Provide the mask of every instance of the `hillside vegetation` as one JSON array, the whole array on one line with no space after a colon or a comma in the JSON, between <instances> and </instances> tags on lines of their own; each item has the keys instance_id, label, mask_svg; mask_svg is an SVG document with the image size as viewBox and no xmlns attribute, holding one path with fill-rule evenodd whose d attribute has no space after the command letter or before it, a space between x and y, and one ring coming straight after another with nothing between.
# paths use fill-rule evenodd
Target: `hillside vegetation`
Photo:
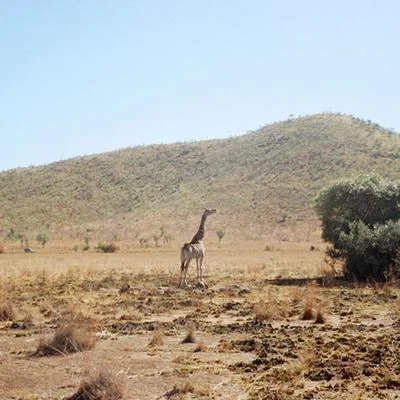
<instances>
[{"instance_id":1,"label":"hillside vegetation","mask_svg":"<svg viewBox=\"0 0 400 400\"><path fill-rule=\"evenodd\" d=\"M76 237L90 231L101 237L135 241L143 235L162 229L172 233L176 238L191 237L204 207L210 206L218 208L218 213L210 224L211 229L223 229L231 239L252 239L262 236L288 234L292 233L299 240L307 239L308 235L315 233L318 223L311 207L312 200L319 190L332 179L367 172L376 172L393 179L400 175L400 136L375 124L349 116L336 114L319 114L275 123L241 136L220 140L135 147L102 154L81 157L37 167L16 169L0 173L0 226L4 235L12 228L33 237L39 232L48 231L52 237Z\"/></svg>"}]
</instances>

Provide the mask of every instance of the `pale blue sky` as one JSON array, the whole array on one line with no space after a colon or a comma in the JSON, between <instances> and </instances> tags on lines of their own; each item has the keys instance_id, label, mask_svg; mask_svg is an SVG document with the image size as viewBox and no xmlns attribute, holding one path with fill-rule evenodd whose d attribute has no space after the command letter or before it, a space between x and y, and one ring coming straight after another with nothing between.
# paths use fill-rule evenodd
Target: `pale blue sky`
<instances>
[{"instance_id":1,"label":"pale blue sky","mask_svg":"<svg viewBox=\"0 0 400 400\"><path fill-rule=\"evenodd\" d=\"M257 0L164 0L78 0L0 0L0 170L47 163L80 155L92 154L141 144L166 143L225 137L242 134L268 123L286 119L290 114L305 115L327 111L351 114L400 131L399 89L400 85L400 1L391 1Z\"/></svg>"}]
</instances>

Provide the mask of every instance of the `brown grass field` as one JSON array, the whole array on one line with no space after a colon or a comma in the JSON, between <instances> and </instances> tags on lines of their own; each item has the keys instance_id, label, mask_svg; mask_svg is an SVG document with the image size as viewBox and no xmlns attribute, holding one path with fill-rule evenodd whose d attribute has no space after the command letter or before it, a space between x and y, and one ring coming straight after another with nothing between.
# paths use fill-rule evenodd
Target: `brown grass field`
<instances>
[{"instance_id":1,"label":"brown grass field","mask_svg":"<svg viewBox=\"0 0 400 400\"><path fill-rule=\"evenodd\" d=\"M181 290L177 288L179 273L179 246L160 249L130 249L121 245L121 251L111 254L45 248L32 254L24 254L18 249L6 249L0 257L0 399L22 400L77 399L83 400L132 399L393 399L400 398L400 292L397 285L373 285L344 284L334 278L324 261L324 244L277 242L253 244L251 250L246 245L212 244L207 247L205 270L208 289ZM189 270L189 281L195 281L195 264ZM311 252L311 244L317 248Z\"/></svg>"}]
</instances>

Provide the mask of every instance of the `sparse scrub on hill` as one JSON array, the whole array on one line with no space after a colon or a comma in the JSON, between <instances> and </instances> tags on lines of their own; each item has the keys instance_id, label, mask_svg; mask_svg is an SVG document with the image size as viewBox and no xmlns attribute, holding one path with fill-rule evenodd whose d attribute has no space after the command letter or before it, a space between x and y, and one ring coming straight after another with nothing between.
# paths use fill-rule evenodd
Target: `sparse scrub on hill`
<instances>
[{"instance_id":1,"label":"sparse scrub on hill","mask_svg":"<svg viewBox=\"0 0 400 400\"><path fill-rule=\"evenodd\" d=\"M323 239L332 243L333 248L329 249L327 253L330 258L336 260L344 260L344 272L347 277L359 281L373 280L382 281L400 277L400 261L398 256L400 247L400 182L392 181L376 175L372 176L360 176L336 181L322 190L316 199L315 208L322 221L322 235Z\"/></svg>"},{"instance_id":2,"label":"sparse scrub on hill","mask_svg":"<svg viewBox=\"0 0 400 400\"><path fill-rule=\"evenodd\" d=\"M134 240L130 226L139 231L146 231L152 245L154 232L161 237L159 245L167 243L170 235L181 237L183 228L204 206L205 201L217 204L222 211L216 224L230 227L230 238L259 238L261 233L273 232L274 238L284 237L299 240L298 232L305 229L315 235L315 229L309 227L316 219L309 206L310 200L320 188L327 184L332 176L340 177L350 173L360 173L368 169L393 178L400 174L400 137L376 125L347 116L327 113L293 119L265 126L251 133L227 139L130 148L108 153L76 158L48 165L4 172L0 173L2 224L35 239L39 233L47 231L52 241L76 238L76 234L89 224L96 227L97 232L108 232L118 230L118 242ZM154 231L159 226L164 227L164 234ZM102 240L116 240L103 236ZM247 229L243 232L244 223Z\"/></svg>"},{"instance_id":3,"label":"sparse scrub on hill","mask_svg":"<svg viewBox=\"0 0 400 400\"><path fill-rule=\"evenodd\" d=\"M44 248L46 244L49 240L48 234L46 233L39 233L36 238L36 239L42 246L42 248Z\"/></svg>"},{"instance_id":4,"label":"sparse scrub on hill","mask_svg":"<svg viewBox=\"0 0 400 400\"><path fill-rule=\"evenodd\" d=\"M6 235L6 237L8 240L15 241L19 241L21 246L22 246L25 244L27 247L28 243L28 239L25 233L19 231L13 228L10 228Z\"/></svg>"}]
</instances>

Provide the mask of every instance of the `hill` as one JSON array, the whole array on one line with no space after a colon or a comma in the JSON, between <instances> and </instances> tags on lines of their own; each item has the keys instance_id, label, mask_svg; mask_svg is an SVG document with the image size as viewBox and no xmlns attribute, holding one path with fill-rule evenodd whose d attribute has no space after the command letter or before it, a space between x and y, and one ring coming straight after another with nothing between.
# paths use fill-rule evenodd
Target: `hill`
<instances>
[{"instance_id":1,"label":"hill","mask_svg":"<svg viewBox=\"0 0 400 400\"><path fill-rule=\"evenodd\" d=\"M80 239L87 234L106 240L136 240L154 235L161 230L181 239L192 235L203 207L212 206L218 208L218 213L209 224L212 230L223 229L232 240L274 236L278 238L303 240L316 233L318 225L310 205L313 198L321 187L334 178L368 172L376 172L395 179L400 173L400 136L373 123L341 114L317 114L268 125L245 135L219 140L135 147L102 154L81 157L37 167L15 169L0 173L0 225L5 236L12 229L33 238L39 232L48 232L51 237Z\"/></svg>"}]
</instances>

